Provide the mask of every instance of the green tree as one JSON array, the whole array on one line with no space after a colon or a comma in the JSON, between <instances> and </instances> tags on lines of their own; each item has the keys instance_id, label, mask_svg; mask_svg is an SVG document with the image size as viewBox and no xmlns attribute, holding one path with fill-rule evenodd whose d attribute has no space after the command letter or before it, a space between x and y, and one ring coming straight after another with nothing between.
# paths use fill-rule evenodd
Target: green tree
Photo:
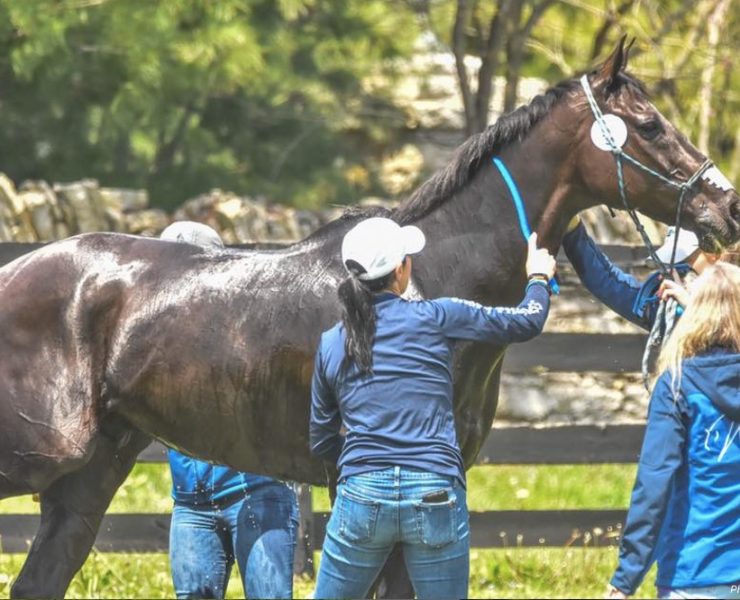
<instances>
[{"instance_id":1,"label":"green tree","mask_svg":"<svg viewBox=\"0 0 740 600\"><path fill-rule=\"evenodd\" d=\"M23 2L0 0L0 47L0 84L3 90L0 137L2 168L16 179L39 177L56 180L95 176L108 185L147 186L155 203L170 208L185 198L217 186L303 205L352 200L365 190L354 189L344 176L345 167L363 158L389 129L377 127L377 121L399 118L383 94L370 95L362 85L366 77L380 70L391 85L396 67L393 59L409 55L416 33L415 21L409 11L389 11L383 0L157 0L30 0Z\"/></svg>"},{"instance_id":2,"label":"green tree","mask_svg":"<svg viewBox=\"0 0 740 600\"><path fill-rule=\"evenodd\" d=\"M737 72L737 41L740 37L740 0L515 0L488 2L477 0L406 0L406 4L415 10L423 27L454 56L468 135L482 130L489 124L489 110L495 77L504 81L502 109L507 112L516 106L518 82L522 76L537 76L551 83L586 69L605 57L622 35L635 36L636 43L631 53L630 69L646 82L658 107L716 161L728 168L732 179L740 175L740 78Z\"/></svg>"}]
</instances>

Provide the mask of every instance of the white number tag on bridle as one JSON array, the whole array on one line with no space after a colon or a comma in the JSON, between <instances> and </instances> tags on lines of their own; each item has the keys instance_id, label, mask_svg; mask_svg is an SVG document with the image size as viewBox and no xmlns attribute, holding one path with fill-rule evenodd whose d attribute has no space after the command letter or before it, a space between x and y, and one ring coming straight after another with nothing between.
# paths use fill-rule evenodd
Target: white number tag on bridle
<instances>
[{"instance_id":1,"label":"white number tag on bridle","mask_svg":"<svg viewBox=\"0 0 740 600\"><path fill-rule=\"evenodd\" d=\"M603 121L609 131L614 142L618 148L622 148L626 142L628 133L625 122L619 117L613 114L607 114L603 116ZM613 150L605 135L602 126L599 122L594 122L590 131L591 138L595 146L600 149L606 151Z\"/></svg>"},{"instance_id":2,"label":"white number tag on bridle","mask_svg":"<svg viewBox=\"0 0 740 600\"><path fill-rule=\"evenodd\" d=\"M728 179L716 166L712 166L703 173L702 172L701 178L723 191L728 191L734 189L734 187Z\"/></svg>"}]
</instances>

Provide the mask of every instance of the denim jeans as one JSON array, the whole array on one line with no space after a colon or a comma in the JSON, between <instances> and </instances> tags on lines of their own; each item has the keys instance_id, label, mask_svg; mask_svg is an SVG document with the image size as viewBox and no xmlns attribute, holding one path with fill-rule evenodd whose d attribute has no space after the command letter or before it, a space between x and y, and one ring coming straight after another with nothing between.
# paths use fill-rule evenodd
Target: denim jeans
<instances>
[{"instance_id":1,"label":"denim jeans","mask_svg":"<svg viewBox=\"0 0 740 600\"><path fill-rule=\"evenodd\" d=\"M224 507L197 507L176 503L173 510L170 533L170 558L173 581L177 598L223 598L225 593L234 559L238 564L245 594L250 598L291 598L293 586L293 561L298 523L298 511L295 493L287 485L277 482L257 487L235 502Z\"/></svg>"},{"instance_id":2,"label":"denim jeans","mask_svg":"<svg viewBox=\"0 0 740 600\"><path fill-rule=\"evenodd\" d=\"M327 527L315 594L315 598L364 598L395 544L401 543L407 569L418 599L465 598L468 592L470 539L465 489L454 479L432 473L398 467L351 476L341 481L337 489L337 498ZM436 492L441 492L441 497L432 497Z\"/></svg>"}]
</instances>

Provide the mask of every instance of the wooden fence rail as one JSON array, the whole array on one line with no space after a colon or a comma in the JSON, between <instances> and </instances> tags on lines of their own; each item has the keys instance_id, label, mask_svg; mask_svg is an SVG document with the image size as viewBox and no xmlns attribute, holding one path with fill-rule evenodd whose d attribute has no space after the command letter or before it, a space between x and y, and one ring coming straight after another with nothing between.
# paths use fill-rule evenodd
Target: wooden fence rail
<instances>
[{"instance_id":1,"label":"wooden fence rail","mask_svg":"<svg viewBox=\"0 0 740 600\"><path fill-rule=\"evenodd\" d=\"M581 464L634 463L637 459L644 429L642 425L603 426L515 427L493 428L479 456L479 465L520 464ZM560 546L583 543L582 535L588 532L592 539L591 545L615 544L625 514L625 510L539 510L535 511L488 511L471 513L472 547L537 546ZM166 514L109 514L103 521L95 546L100 552L163 552L167 550L170 515ZM27 552L38 525L38 515L0 515L0 549L4 552ZM305 558L300 562L306 563L312 549L320 549L329 513L311 511L309 486L303 486L302 503L304 533L298 554ZM158 443L153 443L138 457L141 463L162 463L166 461L166 448Z\"/></svg>"},{"instance_id":2,"label":"wooden fence rail","mask_svg":"<svg viewBox=\"0 0 740 600\"><path fill-rule=\"evenodd\" d=\"M516 464L577 464L634 463L637 459L644 429L643 425L616 425L606 427L590 426L528 427L494 427L479 455L479 465ZM625 515L625 510L540 510L536 511L488 511L471 513L472 546L478 547L582 545L586 531L590 536L590 546L615 544ZM641 334L590 334L548 333L539 337L534 343L515 345L508 350L504 365L506 372L523 372L536 367L543 367L551 371L595 371L618 372L638 371L646 338ZM165 552L168 544L169 514L110 514L105 517L96 541L96 549L105 552ZM302 513L302 540L306 543L299 544L297 562L299 570L310 570L310 551L320 547L329 513L312 511L309 486L303 486L300 498ZM38 515L0 515L0 549L5 552L26 552L38 526ZM639 265L646 255L642 248L626 246L603 246L606 253L623 267ZM0 244L0 266L43 244ZM139 462L165 462L167 449L155 442L141 453Z\"/></svg>"}]
</instances>

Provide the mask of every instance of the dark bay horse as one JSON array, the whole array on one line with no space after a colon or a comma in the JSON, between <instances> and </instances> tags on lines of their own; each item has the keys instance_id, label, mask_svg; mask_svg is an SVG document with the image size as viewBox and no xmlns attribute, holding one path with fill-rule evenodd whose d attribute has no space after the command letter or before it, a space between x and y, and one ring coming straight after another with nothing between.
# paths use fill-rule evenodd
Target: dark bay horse
<instances>
[{"instance_id":1,"label":"dark bay horse","mask_svg":"<svg viewBox=\"0 0 740 600\"><path fill-rule=\"evenodd\" d=\"M338 255L342 236L363 214L349 214L296 244L277 251L207 251L195 247L117 234L88 234L51 244L0 268L0 497L40 491L41 525L12 593L21 597L60 597L89 553L106 507L152 436L194 455L242 470L325 485L325 467L308 454L309 385L318 336L339 318L335 289L345 274ZM613 156L595 147L590 136L593 117L577 79L557 85L463 144L447 167L426 182L392 214L399 222L416 224L427 234L427 248L414 262L414 290L425 297L453 295L495 305L518 303L524 286L524 243L509 192L490 160L495 154L505 161L524 194L527 215L541 242L555 252L570 218L580 210L602 202L620 208ZM621 116L630 131L625 149L657 171L686 181L706 159L650 104L640 83L624 72L625 53L621 43L610 58L588 76L595 96L604 111ZM455 359L456 422L459 442L467 465L472 465L491 427L496 407L503 348L470 343L459 345ZM739 238L739 196L701 179L683 207L682 224L698 233L705 248L730 243ZM677 191L640 170L626 168L625 180L630 200L641 212L665 222L675 221Z\"/></svg>"}]
</instances>

